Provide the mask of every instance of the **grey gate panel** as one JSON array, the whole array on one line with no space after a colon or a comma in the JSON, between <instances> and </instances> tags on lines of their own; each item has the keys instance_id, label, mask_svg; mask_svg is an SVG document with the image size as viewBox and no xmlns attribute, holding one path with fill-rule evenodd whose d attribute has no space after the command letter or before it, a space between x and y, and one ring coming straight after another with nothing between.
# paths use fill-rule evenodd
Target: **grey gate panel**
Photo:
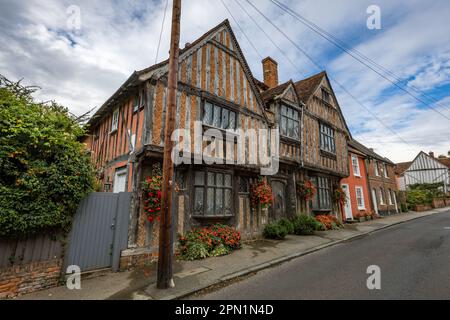
<instances>
[{"instance_id":1,"label":"grey gate panel","mask_svg":"<svg viewBox=\"0 0 450 320\"><path fill-rule=\"evenodd\" d=\"M112 267L116 270L118 269L120 257L120 252L127 248L127 236L129 220L129 214L131 199L131 193L91 193L87 198L82 201L74 218L72 229L69 235L68 248L66 255L65 262L66 267L70 265L74 265L79 266L82 272L98 269Z\"/></svg>"}]
</instances>

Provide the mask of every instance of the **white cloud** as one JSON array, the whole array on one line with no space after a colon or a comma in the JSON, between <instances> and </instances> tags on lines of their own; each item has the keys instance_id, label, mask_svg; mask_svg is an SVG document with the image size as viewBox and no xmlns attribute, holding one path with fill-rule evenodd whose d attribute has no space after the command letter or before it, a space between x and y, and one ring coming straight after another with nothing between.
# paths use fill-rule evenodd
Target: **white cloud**
<instances>
[{"instance_id":1,"label":"white cloud","mask_svg":"<svg viewBox=\"0 0 450 320\"><path fill-rule=\"evenodd\" d=\"M0 6L0 43L8 45L0 47L0 72L12 79L24 78L26 83L42 86L38 98L44 100L54 99L70 108L73 113L80 114L95 106L100 106L134 71L148 67L154 63L165 2L160 0L127 2L102 0L97 1L77 0L70 1L4 0ZM364 0L331 1L325 0L281 0L306 17L404 78L412 85L433 94L433 89L449 83L450 75L450 25L446 22L450 12L450 4L447 0L427 1L378 1L382 14L382 31L370 31L366 28L367 8L374 1ZM312 56L327 67L330 75L338 80L381 119L387 125L395 130L409 145L402 142L343 92L335 88L349 126L355 129L355 137L395 161L409 160L421 150L447 154L450 145L449 121L430 110L422 107L410 97L400 91L392 91L391 85L347 55L339 53L334 46L274 7L269 1L250 0ZM279 63L281 80L298 79L319 71L244 1L240 2L267 31L275 41L298 66L294 69L280 52L272 45L233 0L224 0L263 56L273 56ZM181 46L194 40L226 18L230 20L252 70L259 79L262 74L260 58L249 44L219 1L190 0L183 3ZM67 29L67 8L71 5L78 5L81 11L81 29L78 33ZM159 61L167 58L169 47L170 3L160 50ZM449 98L444 98L440 104L450 105ZM443 112L450 117L449 111L435 105Z\"/></svg>"}]
</instances>

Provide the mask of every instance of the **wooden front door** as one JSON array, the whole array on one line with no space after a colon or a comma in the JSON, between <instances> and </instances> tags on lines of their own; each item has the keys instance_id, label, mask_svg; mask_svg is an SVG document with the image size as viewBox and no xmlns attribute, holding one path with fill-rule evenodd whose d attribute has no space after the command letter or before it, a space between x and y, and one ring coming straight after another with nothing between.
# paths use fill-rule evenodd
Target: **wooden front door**
<instances>
[{"instance_id":1,"label":"wooden front door","mask_svg":"<svg viewBox=\"0 0 450 320\"><path fill-rule=\"evenodd\" d=\"M286 217L286 201L285 184L282 182L278 181L274 181L273 183L272 181L272 185L274 200L274 206L272 212L271 220L273 221L278 220L284 217Z\"/></svg>"},{"instance_id":2,"label":"wooden front door","mask_svg":"<svg viewBox=\"0 0 450 320\"><path fill-rule=\"evenodd\" d=\"M347 199L346 203L344 207L345 215L346 220L352 220L353 218L351 204L350 194L349 187L347 184L343 184L342 187L346 195L346 199Z\"/></svg>"}]
</instances>

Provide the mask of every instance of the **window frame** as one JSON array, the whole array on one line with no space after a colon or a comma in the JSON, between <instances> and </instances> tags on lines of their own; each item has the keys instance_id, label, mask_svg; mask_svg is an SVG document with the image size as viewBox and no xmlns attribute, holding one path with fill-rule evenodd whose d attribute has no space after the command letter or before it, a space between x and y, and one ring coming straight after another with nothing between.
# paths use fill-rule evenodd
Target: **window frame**
<instances>
[{"instance_id":1,"label":"window frame","mask_svg":"<svg viewBox=\"0 0 450 320\"><path fill-rule=\"evenodd\" d=\"M192 210L194 218L227 218L234 217L234 195L233 190L234 178L233 173L229 171L208 169L193 170L193 193L192 200L193 205ZM208 190L213 188L214 196L214 205L213 214L208 214ZM196 208L197 198L197 190L202 188L202 205L201 212ZM217 212L217 202L216 198L218 190L221 190L222 198L222 212ZM225 202L226 195L226 191L229 191L230 195L230 202L228 210L230 214L225 213L227 210ZM208 177L209 173L214 175L214 185L209 184ZM203 176L203 181L200 183L197 182L197 174L201 173ZM222 185L217 185L217 176L222 174ZM230 176L230 184L227 186L225 182L226 176Z\"/></svg>"},{"instance_id":2,"label":"window frame","mask_svg":"<svg viewBox=\"0 0 450 320\"><path fill-rule=\"evenodd\" d=\"M202 121L202 125L210 128L217 129L222 131L229 132L229 131L234 132L237 130L239 121L239 112L230 108L226 106L217 104L208 100L203 100L202 105L202 112L201 117ZM211 122L209 123L205 121L206 115L206 109L207 105L211 105ZM220 125L218 126L214 123L216 119L215 118L215 112L218 108L220 111L220 115L219 117ZM228 115L227 117L228 123L228 127L226 128L223 127L224 114L223 110L226 110ZM234 126L230 127L232 117L231 119L230 115L234 113Z\"/></svg>"},{"instance_id":3,"label":"window frame","mask_svg":"<svg viewBox=\"0 0 450 320\"><path fill-rule=\"evenodd\" d=\"M295 108L284 103L279 105L280 111L279 112L280 119L279 121L280 135L291 139L298 140L300 139L300 111ZM291 121L293 126L292 129L293 135L289 135L289 121ZM285 120L285 128L282 127ZM285 114L283 114L283 109L285 109ZM292 116L289 115L292 114Z\"/></svg>"},{"instance_id":4,"label":"window frame","mask_svg":"<svg viewBox=\"0 0 450 320\"><path fill-rule=\"evenodd\" d=\"M355 155L352 154L351 156L352 160L353 175L356 177L361 177L361 173L359 161L359 157ZM357 170L355 170L355 165L353 161L356 160L356 166Z\"/></svg>"},{"instance_id":5,"label":"window frame","mask_svg":"<svg viewBox=\"0 0 450 320\"><path fill-rule=\"evenodd\" d=\"M394 205L393 192L393 190L389 188L388 191L389 195L388 199L388 203L390 206Z\"/></svg>"},{"instance_id":6,"label":"window frame","mask_svg":"<svg viewBox=\"0 0 450 320\"><path fill-rule=\"evenodd\" d=\"M383 188L379 188L379 199L380 205L386 205L385 201L384 197L385 198L384 192Z\"/></svg>"},{"instance_id":7,"label":"window frame","mask_svg":"<svg viewBox=\"0 0 450 320\"><path fill-rule=\"evenodd\" d=\"M364 191L362 186L357 186L355 187L356 203L359 211L360 210L364 210L366 209L364 195ZM359 190L361 194L360 196L361 204L360 206L359 200L358 193Z\"/></svg>"},{"instance_id":8,"label":"window frame","mask_svg":"<svg viewBox=\"0 0 450 320\"><path fill-rule=\"evenodd\" d=\"M317 191L314 197L311 201L312 203L312 207L313 211L332 211L333 207L332 198L332 182L329 177L319 176L310 177L312 182L313 182L317 189ZM324 187L323 184L325 181L328 187Z\"/></svg>"},{"instance_id":9,"label":"window frame","mask_svg":"<svg viewBox=\"0 0 450 320\"><path fill-rule=\"evenodd\" d=\"M331 154L336 155L336 140L335 129L330 125L323 122L320 122L319 127L319 146L321 151Z\"/></svg>"},{"instance_id":10,"label":"window frame","mask_svg":"<svg viewBox=\"0 0 450 320\"><path fill-rule=\"evenodd\" d=\"M386 163L383 163L383 167L384 175L385 178L389 178L388 174L387 167Z\"/></svg>"},{"instance_id":11,"label":"window frame","mask_svg":"<svg viewBox=\"0 0 450 320\"><path fill-rule=\"evenodd\" d=\"M331 104L331 93L327 90L325 88L321 88L321 97L322 101L323 101L328 104ZM326 97L328 98L325 98Z\"/></svg>"},{"instance_id":12,"label":"window frame","mask_svg":"<svg viewBox=\"0 0 450 320\"><path fill-rule=\"evenodd\" d=\"M118 131L120 110L119 108L118 108L114 110L112 116L111 130L110 132L111 134L116 132Z\"/></svg>"},{"instance_id":13,"label":"window frame","mask_svg":"<svg viewBox=\"0 0 450 320\"><path fill-rule=\"evenodd\" d=\"M376 160L374 160L374 172L375 176L380 177L380 171L379 173L380 169L379 171L378 161Z\"/></svg>"}]
</instances>

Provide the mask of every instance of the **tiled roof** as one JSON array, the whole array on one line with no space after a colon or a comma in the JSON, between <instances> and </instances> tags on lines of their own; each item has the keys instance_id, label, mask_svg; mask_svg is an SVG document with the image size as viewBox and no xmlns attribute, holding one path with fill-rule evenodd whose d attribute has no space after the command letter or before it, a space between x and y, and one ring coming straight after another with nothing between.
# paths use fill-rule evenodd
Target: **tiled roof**
<instances>
[{"instance_id":1,"label":"tiled roof","mask_svg":"<svg viewBox=\"0 0 450 320\"><path fill-rule=\"evenodd\" d=\"M255 78L253 78L254 81L260 90L260 91L264 91L269 89L269 87L263 82Z\"/></svg>"},{"instance_id":2,"label":"tiled roof","mask_svg":"<svg viewBox=\"0 0 450 320\"><path fill-rule=\"evenodd\" d=\"M263 92L262 95L263 99L265 102L268 101L281 94L285 91L291 82L292 81L288 81L288 82L282 84Z\"/></svg>"},{"instance_id":3,"label":"tiled roof","mask_svg":"<svg viewBox=\"0 0 450 320\"><path fill-rule=\"evenodd\" d=\"M395 166L395 174L400 175L401 175L411 166L412 162L405 162L401 163L397 163Z\"/></svg>"},{"instance_id":4,"label":"tiled roof","mask_svg":"<svg viewBox=\"0 0 450 320\"><path fill-rule=\"evenodd\" d=\"M449 168L450 168L450 157L445 157L447 158L437 158L438 161Z\"/></svg>"},{"instance_id":5,"label":"tiled roof","mask_svg":"<svg viewBox=\"0 0 450 320\"><path fill-rule=\"evenodd\" d=\"M355 149L360 151L367 155L380 161L388 163L394 165L394 163L390 160L389 159L378 154L371 149L368 148L359 142L355 140L350 140L348 143L348 145Z\"/></svg>"},{"instance_id":6,"label":"tiled roof","mask_svg":"<svg viewBox=\"0 0 450 320\"><path fill-rule=\"evenodd\" d=\"M295 85L297 91L300 98L302 102L306 103L309 99L314 93L320 83L322 79L326 74L325 71L320 72L320 73L303 80L296 82Z\"/></svg>"}]
</instances>

